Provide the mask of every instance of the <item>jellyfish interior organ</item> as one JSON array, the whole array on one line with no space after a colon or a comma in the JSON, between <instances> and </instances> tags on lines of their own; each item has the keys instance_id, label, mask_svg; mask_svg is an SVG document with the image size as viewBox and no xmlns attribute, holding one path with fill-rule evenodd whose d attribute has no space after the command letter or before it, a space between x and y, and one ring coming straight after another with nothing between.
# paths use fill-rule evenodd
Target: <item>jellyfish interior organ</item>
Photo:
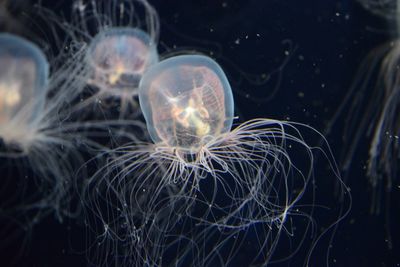
<instances>
[{"instance_id":1,"label":"jellyfish interior organ","mask_svg":"<svg viewBox=\"0 0 400 267\"><path fill-rule=\"evenodd\" d=\"M110 94L118 95L126 90L128 94L133 95L135 88L137 88L141 77L148 66L153 64L158 61L158 55L155 47L147 34L139 29L131 28L114 28L98 34L91 42L87 54L87 60L93 69L93 76L90 81L96 85L110 91Z\"/></svg>"},{"instance_id":2,"label":"jellyfish interior organ","mask_svg":"<svg viewBox=\"0 0 400 267\"><path fill-rule=\"evenodd\" d=\"M15 143L19 142L26 137L28 130L35 130L31 124L37 122L36 120L44 107L46 96L49 69L47 61L43 53L33 44L19 37L8 34L1 34L0 39L0 137L4 139L6 143L9 141Z\"/></svg>"},{"instance_id":3,"label":"jellyfish interior organ","mask_svg":"<svg viewBox=\"0 0 400 267\"><path fill-rule=\"evenodd\" d=\"M147 122L150 134L154 142L162 141L173 147L194 151L204 144L206 136L216 136L230 131L233 119L233 99L231 89L225 75L219 66L206 56L177 56L164 61L149 70L140 84L140 104Z\"/></svg>"}]
</instances>

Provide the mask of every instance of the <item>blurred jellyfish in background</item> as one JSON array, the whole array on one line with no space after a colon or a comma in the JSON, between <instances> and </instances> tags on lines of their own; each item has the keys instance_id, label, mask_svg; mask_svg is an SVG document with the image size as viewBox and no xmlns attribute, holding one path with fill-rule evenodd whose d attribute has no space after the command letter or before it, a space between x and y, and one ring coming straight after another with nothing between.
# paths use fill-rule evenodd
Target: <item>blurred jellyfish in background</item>
<instances>
[{"instance_id":1,"label":"blurred jellyfish in background","mask_svg":"<svg viewBox=\"0 0 400 267\"><path fill-rule=\"evenodd\" d=\"M65 217L73 217L78 215L80 208L73 200L74 195L84 181L86 171L81 171L79 179L73 180L75 173L85 161L82 154L91 155L98 149L107 149L97 141L96 137L108 137L113 125L112 121L101 122L89 121L72 121L69 116L73 103L73 99L76 95L73 91L75 82L80 82L75 79L83 69L76 65L74 56L69 56L69 61L59 64L64 55L54 57L52 61L48 62L43 52L33 43L23 38L5 33L0 33L0 171L1 175L0 198L0 209L1 235L2 245L7 245L5 241L9 238L13 238L19 230L23 230L24 239L29 237L29 231L43 218L51 213L61 222Z\"/></svg>"},{"instance_id":2,"label":"blurred jellyfish in background","mask_svg":"<svg viewBox=\"0 0 400 267\"><path fill-rule=\"evenodd\" d=\"M2 143L0 154L1 160L2 186L1 217L6 219L9 215L14 220L21 220L21 224L24 229L29 229L38 222L40 218L50 211L55 211L56 216L61 220L70 211L68 207L69 189L72 185L71 178L75 164L80 161L80 157L73 148L73 143L68 137L68 131L59 127L60 122L59 111L66 98L53 98L51 104L47 100L47 95L51 86L63 86L57 83L57 79L49 79L49 64L45 56L36 45L22 38L10 34L2 33L0 37L0 59L1 63L0 80L0 139ZM30 171L23 172L24 166L29 166ZM15 177L25 177L20 181ZM9 234L3 227L5 235ZM19 216L27 218L27 222ZM75 72L70 69L71 75Z\"/></svg>"},{"instance_id":3,"label":"blurred jellyfish in background","mask_svg":"<svg viewBox=\"0 0 400 267\"><path fill-rule=\"evenodd\" d=\"M89 106L97 105L105 113L117 110L121 118L127 115L135 117L140 111L137 98L139 81L146 69L158 61L157 45L159 33L159 21L157 13L151 5L145 0L136 0L132 1L124 0L111 1L75 0L73 5L70 19L61 19L52 12L39 6L38 13L47 21L52 22L53 26L69 39L71 44L82 48L80 63L84 69L76 78L82 82L75 90L86 94L81 96L80 104L75 106L73 111L78 111L81 117L83 112Z\"/></svg>"},{"instance_id":4,"label":"blurred jellyfish in background","mask_svg":"<svg viewBox=\"0 0 400 267\"><path fill-rule=\"evenodd\" d=\"M65 145L66 149L69 145L57 136L59 130L57 127L59 118L57 112L60 107L58 104L48 104L46 100L47 95L51 82L49 82L49 65L44 55L38 47L32 43L20 37L3 33L1 37L0 49L1 51L1 85L0 94L1 98L0 105L0 136L3 143L3 150L0 156L5 157L17 158L28 155L33 162L32 164L39 172L44 174L51 171L55 174L56 178L62 179L64 176L61 169L57 168L63 149L53 149L56 147ZM55 192L51 197L62 198L60 192ZM46 203L50 205L57 205L58 201Z\"/></svg>"},{"instance_id":5,"label":"blurred jellyfish in background","mask_svg":"<svg viewBox=\"0 0 400 267\"><path fill-rule=\"evenodd\" d=\"M33 131L32 135L26 135L27 132L31 132L36 129L30 125L35 123L35 115L40 114L44 107L49 73L49 67L46 59L43 53L33 44L21 38L8 34L2 34L1 39L1 59L2 63L1 67L0 88L0 121L1 125L0 134L6 144L18 144L22 150L27 150L31 142L30 138L36 134Z\"/></svg>"},{"instance_id":6,"label":"blurred jellyfish in background","mask_svg":"<svg viewBox=\"0 0 400 267\"><path fill-rule=\"evenodd\" d=\"M386 216L390 217L391 191L398 186L400 171L399 167L400 159L400 76L399 68L400 58L400 2L393 0L386 1L366 0L357 0L360 4L370 12L387 20L390 28L394 33L394 38L371 51L361 64L345 99L327 128L327 132L331 132L342 116L346 116L343 136L344 148L342 155L341 168L348 176L353 164L354 157L360 146L361 141L365 138L369 139L368 158L365 168L367 178L372 192L370 212L374 214L379 214L384 203L386 210ZM386 237L388 246L391 247L390 226L386 226L389 232ZM390 218L385 222L390 225Z\"/></svg>"},{"instance_id":7,"label":"blurred jellyfish in background","mask_svg":"<svg viewBox=\"0 0 400 267\"><path fill-rule=\"evenodd\" d=\"M264 266L273 262L291 260L301 250L307 247L306 259L300 259L299 264L309 265L321 237L332 231L348 211L351 202L335 202L339 207L332 207L331 212L337 212L323 231L318 233L312 230L317 224L313 217L315 202L314 152L321 151L326 157L331 167L331 175L341 183L340 189L346 200L351 200L346 187L342 183L329 147L310 147L302 136L304 132L321 137L317 131L307 125L269 119L256 119L234 126L234 105L231 87L221 67L209 57L198 55L182 55L166 59L150 67L139 83L139 96L140 104L153 143L134 143L121 146L109 152L109 160L89 181L83 197L87 224L96 238L89 243L89 256L95 266L230 266L237 261L246 262L250 266ZM309 205L299 205L305 194L311 199ZM328 261L329 248L322 249Z\"/></svg>"}]
</instances>

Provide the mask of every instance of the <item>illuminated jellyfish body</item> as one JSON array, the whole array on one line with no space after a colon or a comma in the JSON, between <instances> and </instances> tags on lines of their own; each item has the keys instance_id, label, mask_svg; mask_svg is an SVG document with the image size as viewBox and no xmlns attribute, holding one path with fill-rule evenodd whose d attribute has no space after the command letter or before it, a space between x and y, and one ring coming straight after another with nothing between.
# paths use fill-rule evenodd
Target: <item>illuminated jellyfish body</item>
<instances>
[{"instance_id":1,"label":"illuminated jellyfish body","mask_svg":"<svg viewBox=\"0 0 400 267\"><path fill-rule=\"evenodd\" d=\"M87 219L90 229L95 233L96 265L139 266L228 266L236 260L245 257L249 266L263 266L276 260L273 255L286 235L291 248L285 247L278 258L290 259L302 244L311 224L311 210L294 209L304 194L313 192L313 149L305 143L297 127L303 127L314 133L318 132L304 125L267 119L257 119L246 122L231 130L234 116L232 91L224 73L216 62L205 56L186 55L169 58L149 68L141 80L139 87L139 100L153 144L135 143L114 149L106 166L102 168L89 180L83 197L87 214L95 214ZM339 179L330 150L325 150L333 167L333 176ZM309 258L316 245L319 235L311 239ZM303 225L294 226L296 218L301 218ZM338 222L343 216L341 212L332 223ZM292 239L294 227L298 227L296 237ZM253 236L257 242L249 242Z\"/></svg>"},{"instance_id":2,"label":"illuminated jellyfish body","mask_svg":"<svg viewBox=\"0 0 400 267\"><path fill-rule=\"evenodd\" d=\"M156 143L162 143L169 147L176 148L178 153L182 156L191 155L196 155L206 143L210 139L230 131L234 116L233 110L234 104L230 86L222 70L211 59L201 56L182 56L172 58L157 65L148 72L141 83L140 100L141 105L151 138Z\"/></svg>"},{"instance_id":3,"label":"illuminated jellyfish body","mask_svg":"<svg viewBox=\"0 0 400 267\"><path fill-rule=\"evenodd\" d=\"M120 117L128 114L132 116L140 111L137 103L138 85L143 74L149 67L158 61L157 43L159 32L158 14L146 0L138 0L130 1L124 0L108 1L104 0L98 1L92 0L88 1L76 0L73 5L71 21L63 21L49 11L39 8L39 11L45 19L53 21L54 27L58 26L74 46L79 46L85 49L79 49L81 57L77 64L82 65L84 69L77 78L83 82L74 90L85 93L81 98L81 104L74 107L74 111L81 111L85 108L94 104L100 104L100 107L106 107L103 111L107 112L107 108L118 109Z\"/></svg>"},{"instance_id":4,"label":"illuminated jellyfish body","mask_svg":"<svg viewBox=\"0 0 400 267\"><path fill-rule=\"evenodd\" d=\"M112 91L111 95L121 95L121 98L126 99L132 98L138 92L134 92L137 87L144 72L148 67L158 61L158 54L149 37L146 33L138 29L132 28L112 28L98 34L91 42L87 52L87 60L93 71L91 82L106 92Z\"/></svg>"}]
</instances>

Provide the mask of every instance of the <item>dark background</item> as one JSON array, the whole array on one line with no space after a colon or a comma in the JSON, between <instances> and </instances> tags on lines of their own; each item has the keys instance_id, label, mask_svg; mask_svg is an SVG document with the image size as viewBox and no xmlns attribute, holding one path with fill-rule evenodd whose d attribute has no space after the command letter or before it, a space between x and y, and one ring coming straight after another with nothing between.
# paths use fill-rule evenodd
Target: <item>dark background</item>
<instances>
[{"instance_id":1,"label":"dark background","mask_svg":"<svg viewBox=\"0 0 400 267\"><path fill-rule=\"evenodd\" d=\"M394 30L389 28L385 20L373 16L355 1L314 0L224 1L217 0L181 1L155 1L150 1L159 13L161 21L161 32L159 48L163 56L176 49L193 50L211 53L226 72L234 91L237 112L243 120L258 117L297 121L307 124L322 132L348 91L359 64L371 49L391 38ZM400 232L397 227L400 222L399 204L400 196L398 180L394 182L389 217L383 212L379 215L369 214L371 192L364 174L368 139L363 139L352 162L352 168L347 181L352 193L353 201L351 213L340 224L332 244L331 266L400 266ZM73 221L66 221L60 224L50 215L33 230L16 266L86 266L85 255L72 248L78 247L75 241L85 237L85 230ZM342 150L341 131L344 122L339 120L333 133L327 137L335 154L338 158ZM21 239L17 238L7 244L0 254L1 266L9 266L10 255L19 250ZM68 4L59 5L48 1L49 8L68 9ZM387 246L387 229L391 229L392 249ZM271 73L271 79L258 83L259 78ZM281 71L276 71L289 56L288 60ZM268 98L256 103L252 98ZM233 266L248 266L243 262Z\"/></svg>"}]
</instances>

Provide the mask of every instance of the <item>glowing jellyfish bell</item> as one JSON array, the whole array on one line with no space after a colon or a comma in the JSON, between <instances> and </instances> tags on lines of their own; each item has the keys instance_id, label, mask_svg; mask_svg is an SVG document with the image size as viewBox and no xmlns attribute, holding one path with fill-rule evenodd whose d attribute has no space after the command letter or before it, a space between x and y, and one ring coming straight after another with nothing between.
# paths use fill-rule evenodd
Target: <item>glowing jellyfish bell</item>
<instances>
[{"instance_id":1,"label":"glowing jellyfish bell","mask_svg":"<svg viewBox=\"0 0 400 267\"><path fill-rule=\"evenodd\" d=\"M4 33L0 35L0 136L7 143L21 144L28 142L25 139L31 136L25 133L35 130L35 123L44 108L44 104L46 99L46 95L49 71L49 67L46 58L39 48L32 43L22 38L12 35Z\"/></svg>"},{"instance_id":2,"label":"glowing jellyfish bell","mask_svg":"<svg viewBox=\"0 0 400 267\"><path fill-rule=\"evenodd\" d=\"M52 11L38 7L38 13L46 22L50 20L50 27L61 31L64 35L55 39L67 40L60 45L60 49L67 47L73 47L70 54L78 59L75 63L77 69L82 69L76 78L80 83L75 83L75 90L78 94L85 92L84 97L80 97L80 105L74 106L73 111L81 111L88 106L99 103L101 108L117 107L120 117L126 115L133 116L140 113L137 99L139 82L144 72L152 65L158 62L157 46L159 33L159 19L156 10L145 0L115 0L111 1L105 0L91 1L74 0L70 22L56 16Z\"/></svg>"},{"instance_id":3,"label":"glowing jellyfish bell","mask_svg":"<svg viewBox=\"0 0 400 267\"><path fill-rule=\"evenodd\" d=\"M158 62L158 54L155 45L148 34L141 30L136 28L111 28L96 35L89 45L86 58L93 71L91 82L100 88L104 88L114 95L125 94L132 95L138 92L133 92L137 87L144 72L151 65Z\"/></svg>"},{"instance_id":4,"label":"glowing jellyfish bell","mask_svg":"<svg viewBox=\"0 0 400 267\"><path fill-rule=\"evenodd\" d=\"M143 114L146 120L150 135L155 143L164 142L167 146L179 148L180 152L197 153L202 146L210 139L230 131L233 119L234 106L231 88L223 71L214 61L207 57L198 55L186 55L171 58L161 62L149 70L141 81L139 95L139 99Z\"/></svg>"}]
</instances>

